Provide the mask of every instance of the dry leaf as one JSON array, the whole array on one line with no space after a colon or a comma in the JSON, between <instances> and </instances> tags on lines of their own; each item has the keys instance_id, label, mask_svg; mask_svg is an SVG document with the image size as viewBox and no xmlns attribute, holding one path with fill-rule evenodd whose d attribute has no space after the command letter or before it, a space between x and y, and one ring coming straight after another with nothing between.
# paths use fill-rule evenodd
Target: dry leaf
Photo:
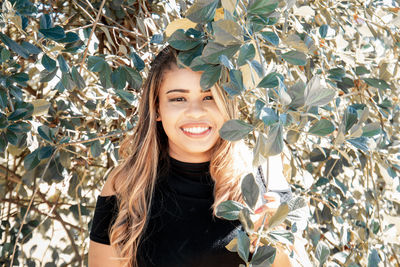
<instances>
[{"instance_id":1,"label":"dry leaf","mask_svg":"<svg viewBox=\"0 0 400 267\"><path fill-rule=\"evenodd\" d=\"M166 36L167 38L171 36L176 30L181 29L187 30L191 28L195 28L195 27L197 24L193 22L186 18L181 18L183 19L178 19L173 21L169 24L168 25L165 31Z\"/></svg>"}]
</instances>

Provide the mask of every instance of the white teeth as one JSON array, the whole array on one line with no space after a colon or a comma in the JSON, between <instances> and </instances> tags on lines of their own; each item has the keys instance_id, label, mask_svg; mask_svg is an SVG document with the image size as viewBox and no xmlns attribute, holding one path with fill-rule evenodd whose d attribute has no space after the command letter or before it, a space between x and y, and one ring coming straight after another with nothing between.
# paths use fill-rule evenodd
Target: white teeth
<instances>
[{"instance_id":1,"label":"white teeth","mask_svg":"<svg viewBox=\"0 0 400 267\"><path fill-rule=\"evenodd\" d=\"M210 128L208 127L193 127L191 128L182 128L183 131L194 134L199 134L204 132L208 130Z\"/></svg>"}]
</instances>

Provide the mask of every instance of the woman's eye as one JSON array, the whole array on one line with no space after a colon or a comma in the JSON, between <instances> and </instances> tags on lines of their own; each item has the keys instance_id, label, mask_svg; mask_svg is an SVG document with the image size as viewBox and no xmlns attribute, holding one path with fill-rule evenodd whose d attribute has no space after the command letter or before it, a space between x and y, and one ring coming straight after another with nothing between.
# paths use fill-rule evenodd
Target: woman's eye
<instances>
[{"instance_id":1,"label":"woman's eye","mask_svg":"<svg viewBox=\"0 0 400 267\"><path fill-rule=\"evenodd\" d=\"M181 97L176 97L178 98L173 98L168 101L172 102L180 102L185 101L185 98Z\"/></svg>"},{"instance_id":2,"label":"woman's eye","mask_svg":"<svg viewBox=\"0 0 400 267\"><path fill-rule=\"evenodd\" d=\"M209 95L211 96L208 96L204 97L204 100L213 100L213 96Z\"/></svg>"}]
</instances>

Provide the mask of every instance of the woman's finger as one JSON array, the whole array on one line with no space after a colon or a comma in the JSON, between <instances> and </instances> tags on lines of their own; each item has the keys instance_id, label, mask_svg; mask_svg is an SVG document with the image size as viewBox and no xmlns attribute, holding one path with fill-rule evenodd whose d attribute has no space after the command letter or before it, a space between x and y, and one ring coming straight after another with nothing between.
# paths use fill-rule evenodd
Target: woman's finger
<instances>
[{"instance_id":1,"label":"woman's finger","mask_svg":"<svg viewBox=\"0 0 400 267\"><path fill-rule=\"evenodd\" d=\"M268 192L263 195L264 199L274 201L280 201L280 195L278 193L274 192Z\"/></svg>"}]
</instances>

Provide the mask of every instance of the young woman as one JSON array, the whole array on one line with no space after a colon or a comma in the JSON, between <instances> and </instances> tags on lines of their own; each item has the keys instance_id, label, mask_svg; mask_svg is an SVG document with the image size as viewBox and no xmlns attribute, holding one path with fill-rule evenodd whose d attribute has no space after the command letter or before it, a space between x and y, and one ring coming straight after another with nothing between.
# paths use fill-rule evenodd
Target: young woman
<instances>
[{"instance_id":1,"label":"young woman","mask_svg":"<svg viewBox=\"0 0 400 267\"><path fill-rule=\"evenodd\" d=\"M217 205L226 200L242 201L240 190L241 178L251 170L248 155L241 153L243 146L241 142L229 142L220 138L219 130L225 121L236 117L236 104L225 93L216 86L207 91L202 91L200 84L201 72L195 72L187 68L177 68L177 51L169 46L160 52L151 65L151 70L142 92L139 108L139 118L134 135L126 137L120 145L120 154L124 161L111 172L98 199L90 235L89 266L137 266L141 267L154 266L182 267L209 266L238 266L243 262L237 254L229 251L225 247L234 237L240 226L240 222L224 220L215 216ZM290 195L290 190L282 175L281 163L277 160L273 165L278 165L278 169L271 179L272 188L280 190L280 196ZM274 263L278 266L289 266L288 257L283 253L278 253ZM268 193L264 196L273 204L279 201L279 195ZM263 210L267 210L272 206L265 206Z\"/></svg>"}]
</instances>

